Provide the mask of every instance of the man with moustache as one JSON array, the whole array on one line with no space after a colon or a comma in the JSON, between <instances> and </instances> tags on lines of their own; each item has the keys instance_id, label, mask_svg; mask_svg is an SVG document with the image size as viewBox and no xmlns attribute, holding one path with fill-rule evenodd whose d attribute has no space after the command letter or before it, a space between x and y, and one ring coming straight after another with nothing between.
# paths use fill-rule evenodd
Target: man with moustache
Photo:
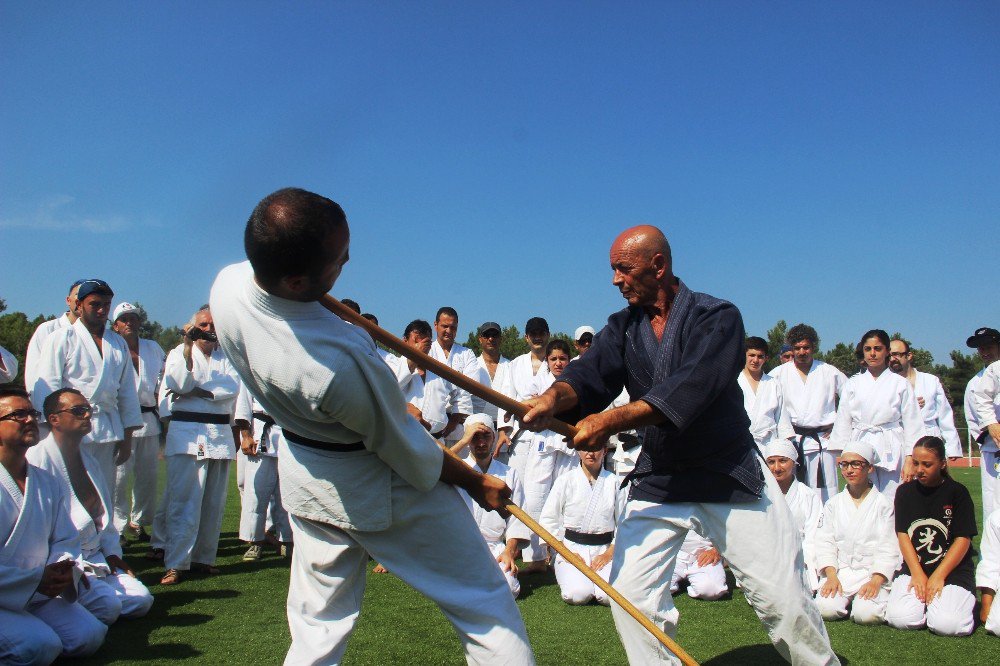
<instances>
[{"instance_id":1,"label":"man with moustache","mask_svg":"<svg viewBox=\"0 0 1000 666\"><path fill-rule=\"evenodd\" d=\"M906 379L914 390L926 434L939 437L945 442L948 458L953 459L962 457L962 445L954 421L953 411L940 380L934 375L916 370L912 363L912 355L909 342L902 339L891 339L889 349L889 367L892 372Z\"/></svg>"},{"instance_id":2,"label":"man with moustache","mask_svg":"<svg viewBox=\"0 0 1000 666\"><path fill-rule=\"evenodd\" d=\"M477 358L477 362L481 371L481 383L498 391L505 394L510 383L510 361L501 355L500 350L502 342L502 330L497 322L485 322L476 329L481 352ZM498 407L480 399L474 396L472 401L480 400L481 413L489 415L497 427Z\"/></svg>"}]
</instances>

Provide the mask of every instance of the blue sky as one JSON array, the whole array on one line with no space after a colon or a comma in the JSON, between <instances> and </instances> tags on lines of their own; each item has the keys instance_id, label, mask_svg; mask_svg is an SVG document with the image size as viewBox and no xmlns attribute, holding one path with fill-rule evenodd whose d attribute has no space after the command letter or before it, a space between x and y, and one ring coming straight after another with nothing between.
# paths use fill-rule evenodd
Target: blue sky
<instances>
[{"instance_id":1,"label":"blue sky","mask_svg":"<svg viewBox=\"0 0 1000 666\"><path fill-rule=\"evenodd\" d=\"M610 283L607 249L619 231L638 222L660 225L673 243L676 271L692 288L732 300L742 309L748 332L761 334L778 319L815 324L825 349L875 326L902 332L941 361L979 325L1000 326L1000 301L991 253L1000 234L1000 7L997 3L626 2L24 3L2 0L0 10L0 291L12 311L56 313L68 284L78 277L107 278L121 299L140 301L164 324L181 323L203 302L218 269L242 258L242 228L259 198L286 184L310 188L343 204L352 226L352 259L333 294L352 297L397 335L412 317L432 318L438 306L450 303L460 311L461 337L484 319L519 325L535 314L547 316L554 331L599 324L624 303Z\"/></svg>"}]
</instances>

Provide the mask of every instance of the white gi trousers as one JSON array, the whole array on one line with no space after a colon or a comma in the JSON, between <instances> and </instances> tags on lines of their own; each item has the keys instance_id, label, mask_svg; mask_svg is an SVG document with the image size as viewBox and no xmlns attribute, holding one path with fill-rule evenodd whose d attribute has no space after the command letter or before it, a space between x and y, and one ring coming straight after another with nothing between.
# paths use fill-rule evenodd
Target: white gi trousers
<instances>
[{"instance_id":1,"label":"white gi trousers","mask_svg":"<svg viewBox=\"0 0 1000 666\"><path fill-rule=\"evenodd\" d=\"M503 575L514 598L518 598L520 591L520 584L518 578L509 571L500 570ZM495 560L506 548L504 542L486 542ZM499 562L497 562L499 568Z\"/></svg>"},{"instance_id":2,"label":"white gi trousers","mask_svg":"<svg viewBox=\"0 0 1000 666\"><path fill-rule=\"evenodd\" d=\"M0 608L0 663L15 666L48 666L63 652L63 646L58 634L44 622L26 611L17 612L7 609Z\"/></svg>"},{"instance_id":3,"label":"white gi trousers","mask_svg":"<svg viewBox=\"0 0 1000 666\"><path fill-rule=\"evenodd\" d=\"M292 542L292 535L287 513L281 504L277 457L260 455L248 457L238 453L238 458L244 459L244 485L242 493L242 506L239 531L239 539L249 542L259 542L264 540L269 514L273 520L276 536L280 542Z\"/></svg>"},{"instance_id":4,"label":"white gi trousers","mask_svg":"<svg viewBox=\"0 0 1000 666\"><path fill-rule=\"evenodd\" d=\"M987 632L995 636L1000 637L1000 604L994 603L986 620L985 626L984 627Z\"/></svg>"},{"instance_id":5,"label":"white gi trousers","mask_svg":"<svg viewBox=\"0 0 1000 666\"><path fill-rule=\"evenodd\" d=\"M975 595L963 588L955 585L945 585L939 595L926 605L917 599L913 591L908 589L911 578L907 575L900 575L893 581L886 611L886 622L897 629L921 629L925 627L935 634L947 636L966 636L971 634L974 628L973 611L975 603Z\"/></svg>"},{"instance_id":6,"label":"white gi trousers","mask_svg":"<svg viewBox=\"0 0 1000 666\"><path fill-rule=\"evenodd\" d=\"M132 441L132 454L126 462L116 467L116 476L114 494L114 524L120 534L130 522L136 525L148 525L153 522L156 509L157 469L160 434L147 437L134 437ZM131 499L128 494L128 485L132 476Z\"/></svg>"},{"instance_id":7,"label":"white gi trousers","mask_svg":"<svg viewBox=\"0 0 1000 666\"><path fill-rule=\"evenodd\" d=\"M612 585L669 635L675 636L679 614L673 603L668 584L687 531L692 528L715 545L729 565L779 653L793 664L815 666L839 664L805 578L802 546L794 519L773 476L760 460L766 484L762 499L745 503L656 503L632 499L626 504L625 516L617 531L611 578ZM612 604L612 614L630 664L680 664L678 660L635 620L616 604Z\"/></svg>"},{"instance_id":8,"label":"white gi trousers","mask_svg":"<svg viewBox=\"0 0 1000 666\"><path fill-rule=\"evenodd\" d=\"M900 484L904 456L901 456L894 470L888 470L882 467L874 466L869 474L869 478L875 488L889 500L890 504L894 503L895 494Z\"/></svg>"},{"instance_id":9,"label":"white gi trousers","mask_svg":"<svg viewBox=\"0 0 1000 666\"><path fill-rule=\"evenodd\" d=\"M140 580L123 572L108 574L89 572L85 574L90 587L79 585L78 602L98 619L109 626L120 618L132 619L146 616L153 603L153 596Z\"/></svg>"},{"instance_id":10,"label":"white gi trousers","mask_svg":"<svg viewBox=\"0 0 1000 666\"><path fill-rule=\"evenodd\" d=\"M583 605L595 600L602 605L610 605L610 600L606 593L598 587L575 567L557 554L554 563L555 574L563 601L571 605ZM565 541L565 545L576 554L589 566L595 557L609 549L607 545L591 546ZM607 582L611 572L611 562L595 572Z\"/></svg>"},{"instance_id":11,"label":"white gi trousers","mask_svg":"<svg viewBox=\"0 0 1000 666\"><path fill-rule=\"evenodd\" d=\"M819 490L823 505L838 492L838 480L837 457L840 451L830 451L825 448L821 451L805 451L806 485ZM818 478L820 466L823 471L823 485L819 487ZM824 439L824 445L829 441Z\"/></svg>"},{"instance_id":12,"label":"white gi trousers","mask_svg":"<svg viewBox=\"0 0 1000 666\"><path fill-rule=\"evenodd\" d=\"M512 440L505 455L507 459L503 461L504 454L497 458L517 472L525 489L525 497L523 509L533 518L537 520L544 505L545 495L535 490L529 499L526 471L529 467L528 461L531 456L534 433L527 431L522 431L516 440ZM532 532L528 540L528 544L521 549L521 559L527 563L546 560L547 548L542 546L541 538ZM547 470L536 470L533 476L534 488L537 488L537 477L541 474L545 474ZM551 485L551 469L548 469L549 485Z\"/></svg>"},{"instance_id":13,"label":"white gi trousers","mask_svg":"<svg viewBox=\"0 0 1000 666\"><path fill-rule=\"evenodd\" d=\"M210 565L215 563L228 487L228 473L230 460L206 458L199 460L194 455L178 454L167 457L167 481L166 534L164 564L166 569L188 570L192 562Z\"/></svg>"},{"instance_id":14,"label":"white gi trousers","mask_svg":"<svg viewBox=\"0 0 1000 666\"><path fill-rule=\"evenodd\" d=\"M104 641L108 627L78 603L70 603L58 596L39 603L29 603L28 610L31 615L45 623L58 637L62 646L62 656L69 657L91 656L100 648ZM9 628L4 627L4 632Z\"/></svg>"},{"instance_id":15,"label":"white gi trousers","mask_svg":"<svg viewBox=\"0 0 1000 666\"><path fill-rule=\"evenodd\" d=\"M981 451L981 458L980 462L983 505L983 516L987 517L994 511L1000 510L1000 451Z\"/></svg>"},{"instance_id":16,"label":"white gi trousers","mask_svg":"<svg viewBox=\"0 0 1000 666\"><path fill-rule=\"evenodd\" d=\"M683 552L679 552L670 584L670 590L673 595L679 590L680 583L686 579L688 583L687 595L692 598L714 601L719 599L728 592L725 570L722 561L706 566L698 566L696 555Z\"/></svg>"},{"instance_id":17,"label":"white gi trousers","mask_svg":"<svg viewBox=\"0 0 1000 666\"><path fill-rule=\"evenodd\" d=\"M293 551L287 607L292 643L284 663L293 666L340 664L350 635L359 616L366 581L368 554L440 607L459 635L469 664L534 664L534 660L522 619L510 591L465 502L453 487L440 483L424 494L396 479L392 486L391 525L383 531L352 531L291 515L295 547Z\"/></svg>"},{"instance_id":18,"label":"white gi trousers","mask_svg":"<svg viewBox=\"0 0 1000 666\"><path fill-rule=\"evenodd\" d=\"M81 448L89 452L97 462L106 488L106 497L114 497L116 474L116 467L115 463L116 453L116 442L105 442L99 443L85 442L81 444Z\"/></svg>"},{"instance_id":19,"label":"white gi trousers","mask_svg":"<svg viewBox=\"0 0 1000 666\"><path fill-rule=\"evenodd\" d=\"M858 624L881 624L885 621L886 609L889 598L889 583L883 585L873 599L862 599L856 596L861 587L871 579L870 571L845 567L838 570L837 577L840 582L843 593L829 597L823 597L817 592L816 603L824 620L840 620L850 616L851 620ZM820 582L820 588L825 582L825 575Z\"/></svg>"}]
</instances>

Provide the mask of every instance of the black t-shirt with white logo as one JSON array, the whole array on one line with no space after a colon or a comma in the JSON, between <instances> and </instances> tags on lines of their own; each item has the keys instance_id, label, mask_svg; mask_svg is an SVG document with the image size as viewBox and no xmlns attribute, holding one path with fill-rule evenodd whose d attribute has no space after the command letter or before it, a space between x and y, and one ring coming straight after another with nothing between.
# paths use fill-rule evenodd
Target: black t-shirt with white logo
<instances>
[{"instance_id":1,"label":"black t-shirt with white logo","mask_svg":"<svg viewBox=\"0 0 1000 666\"><path fill-rule=\"evenodd\" d=\"M977 534L974 506L970 493L965 486L946 476L943 484L934 488L924 487L916 479L898 487L895 498L895 528L898 533L904 533L908 535L922 565L924 573L929 576L936 570L956 538L961 537L971 538ZM947 577L945 584L958 586L974 592L975 586L975 571L973 561L973 550L971 546L959 564ZM902 573L909 575L910 571L904 561Z\"/></svg>"}]
</instances>

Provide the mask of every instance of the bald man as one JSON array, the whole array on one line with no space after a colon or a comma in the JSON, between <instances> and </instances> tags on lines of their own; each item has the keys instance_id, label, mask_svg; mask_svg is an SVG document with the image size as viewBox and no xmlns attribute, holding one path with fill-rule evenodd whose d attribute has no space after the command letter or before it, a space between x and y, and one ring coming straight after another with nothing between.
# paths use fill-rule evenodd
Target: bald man
<instances>
[{"instance_id":1,"label":"bald man","mask_svg":"<svg viewBox=\"0 0 1000 666\"><path fill-rule=\"evenodd\" d=\"M629 481L629 496L619 528L611 575L611 584L670 634L676 634L678 615L669 593L670 573L689 529L718 545L782 656L796 664L838 664L817 608L799 570L803 557L794 520L779 487L756 453L737 377L743 365L744 328L740 313L733 304L691 290L673 275L670 246L660 229L645 225L626 230L614 242L609 253L614 283L629 305L611 316L585 356L569 366L547 392L527 402L530 409L521 422L535 430L548 428L555 413L580 418L572 445L581 451L602 448L611 434L634 428L643 428L642 449ZM615 622L631 664L680 663L629 615L616 606L612 607ZM628 404L602 412L625 387L632 399ZM774 549L774 543L797 544L789 549Z\"/></svg>"}]
</instances>

